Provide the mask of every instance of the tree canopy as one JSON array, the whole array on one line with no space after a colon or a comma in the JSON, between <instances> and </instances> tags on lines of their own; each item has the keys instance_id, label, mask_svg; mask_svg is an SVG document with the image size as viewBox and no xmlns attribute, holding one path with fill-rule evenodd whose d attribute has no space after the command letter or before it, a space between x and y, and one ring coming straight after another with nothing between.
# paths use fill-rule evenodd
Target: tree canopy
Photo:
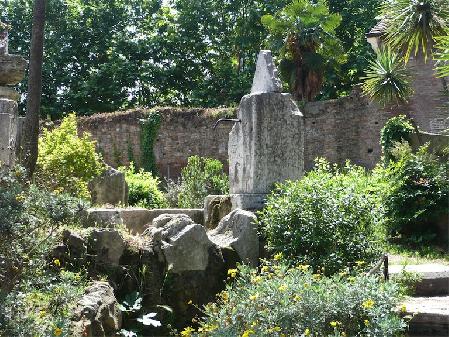
<instances>
[{"instance_id":1,"label":"tree canopy","mask_svg":"<svg viewBox=\"0 0 449 337\"><path fill-rule=\"evenodd\" d=\"M42 115L56 118L73 111L80 115L112 111L140 106L173 105L214 107L235 105L250 89L258 51L267 45L268 30L262 25L261 18L265 15L274 15L293 2L286 0L173 0L169 2L154 0L48 0L43 79ZM342 51L340 56L347 56L347 62L337 67L324 67L323 84L315 99L335 98L348 92L353 85L359 82L364 69L372 56L368 53L369 45L365 39L365 33L374 25L380 0L330 0L320 5L332 15L337 12L342 19L340 27L335 29L336 40L341 41ZM31 33L32 0L0 0L0 20L10 22L10 51L28 57ZM332 54L324 54L326 64L333 64L335 59ZM25 100L26 80L19 87ZM274 54L280 56L279 50L273 50ZM312 5L313 1L303 1Z\"/></svg>"}]
</instances>

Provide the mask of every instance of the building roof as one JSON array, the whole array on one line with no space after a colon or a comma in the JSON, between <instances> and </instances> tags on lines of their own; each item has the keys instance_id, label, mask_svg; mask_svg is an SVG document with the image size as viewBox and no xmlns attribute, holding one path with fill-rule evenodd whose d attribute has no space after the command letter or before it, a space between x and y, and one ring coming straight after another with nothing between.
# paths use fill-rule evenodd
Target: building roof
<instances>
[{"instance_id":1,"label":"building roof","mask_svg":"<svg viewBox=\"0 0 449 337\"><path fill-rule=\"evenodd\" d=\"M386 18L382 18L366 35L367 38L372 37L378 37L383 35L387 32L387 28L388 26Z\"/></svg>"}]
</instances>

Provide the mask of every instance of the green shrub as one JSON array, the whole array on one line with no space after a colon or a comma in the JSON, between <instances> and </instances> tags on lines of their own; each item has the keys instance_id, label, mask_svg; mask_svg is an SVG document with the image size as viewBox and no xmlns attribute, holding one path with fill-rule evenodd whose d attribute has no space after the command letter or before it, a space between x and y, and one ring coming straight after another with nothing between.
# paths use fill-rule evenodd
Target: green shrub
<instances>
[{"instance_id":1,"label":"green shrub","mask_svg":"<svg viewBox=\"0 0 449 337\"><path fill-rule=\"evenodd\" d=\"M280 183L268 198L266 206L260 214L260 221L262 232L266 237L269 250L273 252L282 252L284 257L295 263L303 263L311 265L314 271L324 267L327 274L332 274L343 268L354 266L357 261L371 262L379 256L382 212L382 208L375 192L376 187L373 181L363 168L348 165L342 170L332 167L326 162L322 160L317 162L315 169L307 174L301 181Z\"/></svg>"},{"instance_id":2,"label":"green shrub","mask_svg":"<svg viewBox=\"0 0 449 337\"><path fill-rule=\"evenodd\" d=\"M121 167L120 169L125 175L126 182L128 183L129 193L129 204L132 206L137 206L147 208L164 208L168 206L168 203L164 195L159 188L160 182L158 178L153 176L150 172L146 172L142 169L138 171L135 168L132 162L128 168Z\"/></svg>"},{"instance_id":3,"label":"green shrub","mask_svg":"<svg viewBox=\"0 0 449 337\"><path fill-rule=\"evenodd\" d=\"M25 179L25 170L17 166L12 171L0 170L0 236L0 336L56 336L61 328L61 336L68 336L68 328L74 303L84 291L85 282L80 274L64 272L56 262L49 260L51 252L58 242L61 230L67 225L75 225L79 221L80 213L86 207L81 200L62 194L56 194L30 184Z\"/></svg>"},{"instance_id":4,"label":"green shrub","mask_svg":"<svg viewBox=\"0 0 449 337\"><path fill-rule=\"evenodd\" d=\"M338 275L328 278L311 272L307 266L299 265L291 269L274 263L262 266L260 273L247 267L229 271L230 277L239 274L233 284L227 286L227 290L220 294L217 303L208 304L205 308L206 317L202 319L198 329L186 328L180 335L185 336L203 336L214 337L243 336L247 337L256 336L324 336L328 337L347 336L371 336L394 337L405 328L406 324L395 312L396 308L401 296L397 285L390 282L383 284L375 277L362 276L350 277Z\"/></svg>"},{"instance_id":5,"label":"green shrub","mask_svg":"<svg viewBox=\"0 0 449 337\"><path fill-rule=\"evenodd\" d=\"M436 229L435 224L449 214L449 179L448 175L449 167L447 160L440 160L434 155L429 153L428 146L423 146L414 154L408 144L404 143L396 146L392 151L394 158L386 170L386 175L390 183L390 188L384 192L384 200L387 217L387 225L390 235L395 236L397 232L402 234L406 239L421 240L426 238L430 241L435 238Z\"/></svg>"},{"instance_id":6,"label":"green shrub","mask_svg":"<svg viewBox=\"0 0 449 337\"><path fill-rule=\"evenodd\" d=\"M401 115L396 117L389 119L381 131L381 138L380 142L384 156L385 163L388 164L393 158L391 152L395 145L404 141L410 142L410 134L414 132L413 126L406 116Z\"/></svg>"},{"instance_id":7,"label":"green shrub","mask_svg":"<svg viewBox=\"0 0 449 337\"><path fill-rule=\"evenodd\" d=\"M223 165L219 160L197 156L193 156L188 158L188 163L186 167L182 169L181 176L181 190L178 195L178 206L182 208L202 208L204 204L204 200L207 195L218 194L227 194L229 191L229 181L227 176L223 171Z\"/></svg>"},{"instance_id":8,"label":"green shrub","mask_svg":"<svg viewBox=\"0 0 449 337\"><path fill-rule=\"evenodd\" d=\"M77 133L77 123L75 114L71 114L64 119L59 127L52 130L44 130L42 137L39 140L39 152L37 164L36 180L38 184L50 190L59 190L66 193L89 199L88 182L97 176L101 174L105 167L100 155L95 150L95 143L87 133L80 138Z\"/></svg>"}]
</instances>

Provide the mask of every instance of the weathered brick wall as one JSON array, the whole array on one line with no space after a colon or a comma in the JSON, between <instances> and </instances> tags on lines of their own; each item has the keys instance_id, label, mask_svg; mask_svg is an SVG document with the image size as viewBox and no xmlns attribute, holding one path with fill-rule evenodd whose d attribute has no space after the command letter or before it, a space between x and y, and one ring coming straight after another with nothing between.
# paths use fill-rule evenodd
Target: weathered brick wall
<instances>
[{"instance_id":1,"label":"weathered brick wall","mask_svg":"<svg viewBox=\"0 0 449 337\"><path fill-rule=\"evenodd\" d=\"M381 152L379 143L380 131L390 116L404 111L400 109L393 112L380 109L360 96L356 90L351 96L335 100L309 103L302 109L305 117L305 166L307 170L312 169L315 158L325 156L330 162L342 164L349 159L354 163L371 169L380 160ZM189 156L198 155L216 158L223 162L227 170L228 166L227 143L232 124L223 123L215 130L211 129L215 121L227 114L233 114L231 110L162 108L158 110L162 117L161 127L154 150L159 171L163 176L173 178L179 176L181 168L185 166ZM149 111L141 110L103 114L80 118L80 131L87 131L91 133L106 161L113 166L128 164L130 160L140 163L140 129L139 120ZM436 118L449 118L448 111L433 110L425 116L414 116L423 130L430 130L424 127Z\"/></svg>"}]
</instances>

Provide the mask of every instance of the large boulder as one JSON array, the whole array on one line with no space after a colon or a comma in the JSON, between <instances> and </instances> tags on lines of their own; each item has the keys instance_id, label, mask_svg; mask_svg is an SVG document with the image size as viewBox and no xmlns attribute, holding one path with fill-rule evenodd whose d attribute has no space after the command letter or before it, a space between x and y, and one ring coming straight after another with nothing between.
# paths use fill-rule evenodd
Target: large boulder
<instances>
[{"instance_id":1,"label":"large boulder","mask_svg":"<svg viewBox=\"0 0 449 337\"><path fill-rule=\"evenodd\" d=\"M209 260L209 248L214 245L209 239L203 226L195 223L185 214L174 215L164 214L153 220L153 228L149 230L154 244L159 246L168 266L168 270L172 273L180 273L186 271L204 271L207 267Z\"/></svg>"},{"instance_id":2,"label":"large boulder","mask_svg":"<svg viewBox=\"0 0 449 337\"><path fill-rule=\"evenodd\" d=\"M99 282L97 281L86 290L83 296L77 304L72 318L71 333L71 337L108 337L115 336L120 329L122 320L121 312L118 308L118 304L111 286L106 282Z\"/></svg>"},{"instance_id":3,"label":"large boulder","mask_svg":"<svg viewBox=\"0 0 449 337\"><path fill-rule=\"evenodd\" d=\"M124 206L128 204L128 187L123 173L109 166L100 176L93 179L89 184L89 190L91 194L91 202L95 205L111 205L115 206L120 205Z\"/></svg>"},{"instance_id":4,"label":"large boulder","mask_svg":"<svg viewBox=\"0 0 449 337\"><path fill-rule=\"evenodd\" d=\"M255 268L258 264L259 254L259 240L257 230L257 218L252 212L236 209L221 220L217 228L209 232L209 236L210 240L222 249L230 247L236 251L242 262L247 263Z\"/></svg>"},{"instance_id":5,"label":"large boulder","mask_svg":"<svg viewBox=\"0 0 449 337\"><path fill-rule=\"evenodd\" d=\"M209 229L215 229L218 225L221 219L230 213L232 209L231 197L228 195L210 195L205 198L204 209L204 226Z\"/></svg>"}]
</instances>

